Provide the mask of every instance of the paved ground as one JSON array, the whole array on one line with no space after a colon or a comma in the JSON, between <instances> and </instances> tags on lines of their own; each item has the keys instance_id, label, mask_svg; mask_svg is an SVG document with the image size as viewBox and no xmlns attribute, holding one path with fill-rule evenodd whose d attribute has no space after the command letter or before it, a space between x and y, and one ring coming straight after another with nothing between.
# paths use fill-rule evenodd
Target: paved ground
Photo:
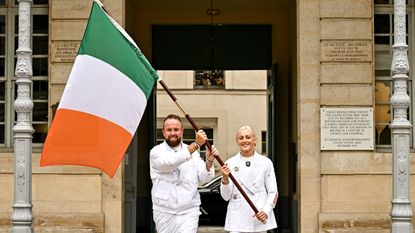
<instances>
[{"instance_id":1,"label":"paved ground","mask_svg":"<svg viewBox=\"0 0 415 233\"><path fill-rule=\"evenodd\" d=\"M198 233L225 233L224 229L222 228L224 227L212 226L199 226L198 231Z\"/></svg>"}]
</instances>

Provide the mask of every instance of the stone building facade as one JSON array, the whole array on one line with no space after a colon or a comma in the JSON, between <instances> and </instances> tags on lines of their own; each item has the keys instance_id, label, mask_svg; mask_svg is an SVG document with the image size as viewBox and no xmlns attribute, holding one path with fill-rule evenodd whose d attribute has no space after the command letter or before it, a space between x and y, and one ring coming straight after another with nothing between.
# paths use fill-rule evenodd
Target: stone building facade
<instances>
[{"instance_id":1,"label":"stone building facade","mask_svg":"<svg viewBox=\"0 0 415 233\"><path fill-rule=\"evenodd\" d=\"M392 167L389 125L391 118L390 98L392 85L390 73L393 5L393 0L258 0L201 1L101 0L106 9L125 28L199 125L209 130L224 160L237 151L233 135L241 125L252 125L259 139L257 149L271 157L277 170L280 195L280 204L277 210L281 232L322 233L389 232L392 190L391 173ZM86 25L92 1L83 0L35 0L33 7L33 31L34 71L33 98L35 105L33 120L35 131L33 147L33 225L36 232L101 232L112 233L131 232L134 227L144 232L152 232L147 151L157 142L157 131L164 116L171 112L180 114L173 103L158 85L155 90L126 159L112 179L95 169L75 166L38 167L43 141L64 88ZM225 83L219 88L197 87L195 73L202 68L187 69L170 67L157 62L163 54L157 53L156 40L153 36L154 26L209 26L216 25L269 26L269 53L259 54L270 58L263 63L256 62L258 57L244 58L238 54L255 54L258 49L234 51L242 63L258 64L242 71L228 61L223 66ZM12 105L14 94L14 44L17 6L13 0L2 0L0 4L0 43L0 64L0 90L0 128L3 132L0 151L0 232L7 232L11 226L10 220L13 201L13 139L11 131L14 121ZM367 140L371 143L348 149L343 145L330 149L324 148L324 139L331 139L333 135L322 134L327 115L322 110L349 110L358 109L373 114L364 118L368 123L363 127L349 122L348 125L364 130L364 135L356 134L356 138ZM407 0L408 37L410 68L414 67L415 17L414 0ZM408 93L412 100L414 87L410 70ZM179 65L186 57L173 57L170 63ZM413 100L408 115L413 125L414 108ZM217 9L219 14L209 15L207 9ZM237 45L242 39L229 37ZM187 46L182 49L190 52L195 48ZM411 152L415 141L411 135ZM409 186L415 187L412 178Z\"/></svg>"}]
</instances>

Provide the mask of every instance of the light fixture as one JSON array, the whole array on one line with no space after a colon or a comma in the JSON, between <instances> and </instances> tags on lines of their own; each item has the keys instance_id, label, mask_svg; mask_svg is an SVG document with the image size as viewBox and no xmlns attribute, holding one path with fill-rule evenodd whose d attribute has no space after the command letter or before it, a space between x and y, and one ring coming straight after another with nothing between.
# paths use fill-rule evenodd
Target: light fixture
<instances>
[{"instance_id":1,"label":"light fixture","mask_svg":"<svg viewBox=\"0 0 415 233\"><path fill-rule=\"evenodd\" d=\"M206 12L210 17L210 23L209 28L210 32L209 36L210 44L210 53L211 60L209 66L204 70L197 70L195 73L195 86L205 88L224 88L225 85L224 72L223 70L219 70L215 68L215 45L214 28L215 26L213 21L213 17L219 15L220 11L219 9L213 9L213 0L210 0L210 8Z\"/></svg>"},{"instance_id":2,"label":"light fixture","mask_svg":"<svg viewBox=\"0 0 415 233\"><path fill-rule=\"evenodd\" d=\"M215 45L214 28L213 19L216 14L213 13L215 12L219 13L219 10L213 8L213 0L210 0L210 9L208 9L208 12L210 16L210 28L209 26L210 32L210 51L211 59L212 59L209 67L211 71L214 69L215 65Z\"/></svg>"},{"instance_id":3,"label":"light fixture","mask_svg":"<svg viewBox=\"0 0 415 233\"><path fill-rule=\"evenodd\" d=\"M214 9L210 8L212 9L207 9L207 15L210 15L212 17L218 15L219 15L220 11L219 9Z\"/></svg>"}]
</instances>

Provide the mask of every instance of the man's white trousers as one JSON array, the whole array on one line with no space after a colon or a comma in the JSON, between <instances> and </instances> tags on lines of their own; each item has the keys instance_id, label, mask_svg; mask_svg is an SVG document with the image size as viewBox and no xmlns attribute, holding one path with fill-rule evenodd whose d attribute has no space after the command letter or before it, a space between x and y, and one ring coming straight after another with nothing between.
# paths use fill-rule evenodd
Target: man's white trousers
<instances>
[{"instance_id":1,"label":"man's white trousers","mask_svg":"<svg viewBox=\"0 0 415 233\"><path fill-rule=\"evenodd\" d=\"M153 213L153 217L156 227L157 233L197 233L199 217L200 213L199 209L195 209L190 212L185 214L178 215L159 212L154 210Z\"/></svg>"}]
</instances>

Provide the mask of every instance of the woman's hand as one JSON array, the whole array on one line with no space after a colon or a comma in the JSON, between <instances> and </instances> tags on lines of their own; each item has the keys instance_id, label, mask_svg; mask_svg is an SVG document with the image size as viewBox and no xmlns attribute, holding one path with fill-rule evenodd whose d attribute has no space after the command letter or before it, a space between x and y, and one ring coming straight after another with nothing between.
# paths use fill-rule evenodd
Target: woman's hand
<instances>
[{"instance_id":1,"label":"woman's hand","mask_svg":"<svg viewBox=\"0 0 415 233\"><path fill-rule=\"evenodd\" d=\"M259 211L255 216L257 219L263 223L266 223L267 218L268 218L267 214L263 211Z\"/></svg>"},{"instance_id":2,"label":"woman's hand","mask_svg":"<svg viewBox=\"0 0 415 233\"><path fill-rule=\"evenodd\" d=\"M227 164L224 164L221 168L221 172L223 177L222 178L222 183L224 184L228 184L229 182L229 174L231 173L230 169Z\"/></svg>"}]
</instances>

